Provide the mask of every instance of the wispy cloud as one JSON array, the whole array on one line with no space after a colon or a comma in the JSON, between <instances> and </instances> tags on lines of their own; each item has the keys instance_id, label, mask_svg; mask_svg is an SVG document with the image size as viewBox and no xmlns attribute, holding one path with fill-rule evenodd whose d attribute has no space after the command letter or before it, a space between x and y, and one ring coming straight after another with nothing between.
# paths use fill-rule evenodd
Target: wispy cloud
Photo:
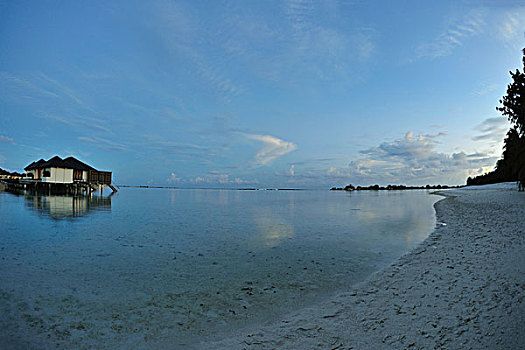
<instances>
[{"instance_id":1,"label":"wispy cloud","mask_svg":"<svg viewBox=\"0 0 525 350\"><path fill-rule=\"evenodd\" d=\"M510 11L504 14L498 25L497 31L501 39L505 42L514 46L523 44L523 39L525 27L525 10L522 6L521 8L517 7L519 8L514 8Z\"/></svg>"},{"instance_id":2,"label":"wispy cloud","mask_svg":"<svg viewBox=\"0 0 525 350\"><path fill-rule=\"evenodd\" d=\"M307 159L300 161L294 161L293 165L313 165L330 162L333 162L339 159L337 158L309 158L311 159Z\"/></svg>"},{"instance_id":3,"label":"wispy cloud","mask_svg":"<svg viewBox=\"0 0 525 350\"><path fill-rule=\"evenodd\" d=\"M314 13L314 5L312 1L306 0L290 0L286 2L286 12L290 23L293 29L293 36L295 37L295 41L304 41L304 38L309 34Z\"/></svg>"},{"instance_id":4,"label":"wispy cloud","mask_svg":"<svg viewBox=\"0 0 525 350\"><path fill-rule=\"evenodd\" d=\"M291 142L285 141L273 136L269 135L265 135L245 134L250 139L259 141L263 143L263 148L256 154L255 159L255 165L258 166L267 165L275 159L286 154L291 152L297 149L297 145Z\"/></svg>"},{"instance_id":5,"label":"wispy cloud","mask_svg":"<svg viewBox=\"0 0 525 350\"><path fill-rule=\"evenodd\" d=\"M237 83L233 82L233 78L228 78L225 73L222 73L219 68L209 63L202 57L194 55L192 59L198 73L203 80L207 82L207 85L213 88L215 92L222 96L225 102L231 102L233 98L241 94L245 90Z\"/></svg>"},{"instance_id":6,"label":"wispy cloud","mask_svg":"<svg viewBox=\"0 0 525 350\"><path fill-rule=\"evenodd\" d=\"M97 147L104 150L113 151L122 151L124 152L129 151L129 148L123 144L111 141L99 137L95 137L79 136L78 140L83 142L93 144Z\"/></svg>"},{"instance_id":7,"label":"wispy cloud","mask_svg":"<svg viewBox=\"0 0 525 350\"><path fill-rule=\"evenodd\" d=\"M27 78L15 75L5 71L0 73L0 81L5 87L5 91L8 95L3 95L14 101L25 104L29 102L41 105L53 105L60 104L61 106L68 105L74 105L90 112L95 112L91 106L80 99L77 93L75 92L65 84L42 73L36 73Z\"/></svg>"},{"instance_id":8,"label":"wispy cloud","mask_svg":"<svg viewBox=\"0 0 525 350\"><path fill-rule=\"evenodd\" d=\"M58 96L66 97L77 104L85 107L86 106L84 102L79 98L75 92L64 84L42 73L41 72L40 76L43 80L53 86Z\"/></svg>"},{"instance_id":9,"label":"wispy cloud","mask_svg":"<svg viewBox=\"0 0 525 350\"><path fill-rule=\"evenodd\" d=\"M0 142L7 143L14 143L14 142L13 138L8 137L6 136L0 135Z\"/></svg>"},{"instance_id":10,"label":"wispy cloud","mask_svg":"<svg viewBox=\"0 0 525 350\"><path fill-rule=\"evenodd\" d=\"M191 143L187 143L175 141L167 140L155 135L145 135L143 140L148 141L142 145L145 147L148 147L152 149L164 150L175 149L189 150L206 151L210 150L210 148L206 146Z\"/></svg>"},{"instance_id":11,"label":"wispy cloud","mask_svg":"<svg viewBox=\"0 0 525 350\"><path fill-rule=\"evenodd\" d=\"M498 84L481 84L478 89L477 89L473 92L475 95L482 96L487 94L492 91L493 91L500 87L499 86Z\"/></svg>"},{"instance_id":12,"label":"wispy cloud","mask_svg":"<svg viewBox=\"0 0 525 350\"><path fill-rule=\"evenodd\" d=\"M75 92L64 84L42 73L37 73L31 76L31 79L27 79L5 72L0 72L0 81L6 88L3 97L19 105L32 109L32 115L36 117L50 122L63 124L77 131L93 130L94 132L112 134L114 133L106 126L107 122L100 117L91 106L80 99Z\"/></svg>"},{"instance_id":13,"label":"wispy cloud","mask_svg":"<svg viewBox=\"0 0 525 350\"><path fill-rule=\"evenodd\" d=\"M336 16L338 4L334 2L318 2L307 0L290 0L285 2L286 14L289 25L289 32L283 40L289 49L283 52L280 61L286 63L284 69L294 71L294 68L300 68L303 76L312 76L318 79L331 79L335 77L342 79L355 78L356 71L355 66L369 61L375 51L375 30L371 27L363 28L346 21ZM343 23L347 30L341 31L333 23ZM319 21L319 13L326 15L325 21Z\"/></svg>"},{"instance_id":14,"label":"wispy cloud","mask_svg":"<svg viewBox=\"0 0 525 350\"><path fill-rule=\"evenodd\" d=\"M229 102L244 91L244 87L223 69L228 66L227 57L223 52L216 52L218 44L225 39L216 37L224 34L224 30L214 31L213 26L209 27L210 23L203 22L198 16L183 5L165 1L156 2L156 9L153 14L154 20L148 24L153 28L164 43L165 48L169 53L178 59L183 58L184 65L189 64L206 88L211 89L216 95L221 97L225 102ZM218 23L226 24L220 17L215 19ZM211 55L213 60L208 59Z\"/></svg>"},{"instance_id":15,"label":"wispy cloud","mask_svg":"<svg viewBox=\"0 0 525 350\"><path fill-rule=\"evenodd\" d=\"M199 144L188 142L173 141L174 137L170 139L157 135L142 135L139 140L133 143L134 148L138 148L147 152L151 155L156 154L160 160L170 158L180 160L212 160L218 153L217 147L212 144Z\"/></svg>"},{"instance_id":16,"label":"wispy cloud","mask_svg":"<svg viewBox=\"0 0 525 350\"><path fill-rule=\"evenodd\" d=\"M32 99L36 97L41 98L52 98L55 100L60 97L55 93L43 88L32 82L8 72L2 71L0 74L0 81L3 86L3 91L0 97L1 98L25 102L29 99Z\"/></svg>"},{"instance_id":17,"label":"wispy cloud","mask_svg":"<svg viewBox=\"0 0 525 350\"><path fill-rule=\"evenodd\" d=\"M71 127L78 131L89 129L95 131L113 134L113 132L108 128L103 125L107 123L104 120L97 118L90 117L69 112L68 117L64 117L59 115L47 113L42 113L36 114L37 117L53 122L60 123Z\"/></svg>"},{"instance_id":18,"label":"wispy cloud","mask_svg":"<svg viewBox=\"0 0 525 350\"><path fill-rule=\"evenodd\" d=\"M475 141L489 141L495 143L500 143L504 140L505 135L509 128L509 123L506 118L500 117L495 117L491 118L488 118L479 124L474 128L479 134L471 138Z\"/></svg>"},{"instance_id":19,"label":"wispy cloud","mask_svg":"<svg viewBox=\"0 0 525 350\"><path fill-rule=\"evenodd\" d=\"M207 90L211 90L226 102L232 101L236 97L250 92L250 78L255 75L264 80L294 85L306 79L321 80L335 79L339 80L353 79L362 74L362 64L368 64L376 49L374 28L364 28L353 23L346 17L338 16L337 2L322 2L295 0L290 0L276 6L270 18L258 15L231 1L220 2L221 10L213 7L213 21L204 20L204 16L179 3L158 2L157 10L152 13L154 20L150 19L148 25L163 44L165 49L183 66L195 73L193 83L203 85Z\"/></svg>"},{"instance_id":20,"label":"wispy cloud","mask_svg":"<svg viewBox=\"0 0 525 350\"><path fill-rule=\"evenodd\" d=\"M472 10L460 19L462 20L454 22L442 33L436 38L430 42L422 44L416 49L416 53L419 58L424 57L434 58L451 55L457 47L464 45L463 44L466 40L482 33L485 25L485 18L484 13L480 10Z\"/></svg>"}]
</instances>

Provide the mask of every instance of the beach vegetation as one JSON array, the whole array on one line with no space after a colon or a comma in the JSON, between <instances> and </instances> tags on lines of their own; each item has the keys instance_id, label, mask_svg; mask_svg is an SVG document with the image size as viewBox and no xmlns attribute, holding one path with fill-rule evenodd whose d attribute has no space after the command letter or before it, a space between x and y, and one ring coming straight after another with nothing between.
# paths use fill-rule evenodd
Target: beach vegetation
<instances>
[{"instance_id":1,"label":"beach vegetation","mask_svg":"<svg viewBox=\"0 0 525 350\"><path fill-rule=\"evenodd\" d=\"M329 190L335 191L337 190L344 191L379 191L388 190L386 191L395 190L409 190L436 189L440 189L457 188L462 186L436 185L431 185L427 184L426 186L416 186L398 185L394 185L390 184L386 186L379 186L378 184L367 186L359 186L355 187L351 184L344 187L333 187Z\"/></svg>"},{"instance_id":2,"label":"beach vegetation","mask_svg":"<svg viewBox=\"0 0 525 350\"><path fill-rule=\"evenodd\" d=\"M467 185L479 185L503 182L516 181L520 181L520 189L525 183L525 49L523 49L523 70L516 69L516 72L509 71L513 81L508 85L506 95L499 101L501 105L495 108L512 123L511 128L507 133L504 142L502 157L497 162L493 171L473 178L469 177L467 180Z\"/></svg>"}]
</instances>

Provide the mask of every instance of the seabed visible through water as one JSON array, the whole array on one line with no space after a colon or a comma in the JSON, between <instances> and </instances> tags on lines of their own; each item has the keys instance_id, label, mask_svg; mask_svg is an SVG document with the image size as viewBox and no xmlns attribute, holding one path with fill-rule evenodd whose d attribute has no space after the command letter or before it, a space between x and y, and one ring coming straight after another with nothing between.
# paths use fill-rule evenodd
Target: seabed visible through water
<instances>
[{"instance_id":1,"label":"seabed visible through water","mask_svg":"<svg viewBox=\"0 0 525 350\"><path fill-rule=\"evenodd\" d=\"M151 344L163 338L182 345L207 337L218 338L249 324L269 322L288 312L301 308L348 288L393 261L423 240L435 226L433 204L440 198L425 191L385 192L263 191L122 189L113 197L84 196L78 197L16 195L0 192L0 252L1 337L12 343L37 347L107 347Z\"/></svg>"}]
</instances>

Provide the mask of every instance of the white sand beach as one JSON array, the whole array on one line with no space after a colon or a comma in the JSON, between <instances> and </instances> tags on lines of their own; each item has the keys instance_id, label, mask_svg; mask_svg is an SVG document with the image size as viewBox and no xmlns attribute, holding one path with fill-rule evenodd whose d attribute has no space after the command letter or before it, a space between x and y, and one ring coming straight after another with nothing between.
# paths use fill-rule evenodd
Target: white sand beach
<instances>
[{"instance_id":1,"label":"white sand beach","mask_svg":"<svg viewBox=\"0 0 525 350\"><path fill-rule=\"evenodd\" d=\"M525 194L517 191L515 183L508 183L440 192L447 197L435 204L438 225L434 232L418 247L398 260L389 267L376 273L351 290L323 302L285 316L278 322L240 331L238 335L212 343L198 344L197 348L246 349L494 349L516 349L525 347Z\"/></svg>"}]
</instances>

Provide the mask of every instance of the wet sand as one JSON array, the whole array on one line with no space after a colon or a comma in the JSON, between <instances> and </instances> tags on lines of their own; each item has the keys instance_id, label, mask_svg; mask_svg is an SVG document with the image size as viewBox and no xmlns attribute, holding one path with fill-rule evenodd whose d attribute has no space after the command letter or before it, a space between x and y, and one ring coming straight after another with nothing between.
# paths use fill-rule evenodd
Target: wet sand
<instances>
[{"instance_id":1,"label":"wet sand","mask_svg":"<svg viewBox=\"0 0 525 350\"><path fill-rule=\"evenodd\" d=\"M374 274L351 290L323 302L282 317L280 321L240 330L236 336L210 343L195 344L195 348L244 349L370 349L517 349L525 346L525 194L517 191L516 184L500 184L440 192L447 197L435 204L438 227L423 243L388 267Z\"/></svg>"}]
</instances>

